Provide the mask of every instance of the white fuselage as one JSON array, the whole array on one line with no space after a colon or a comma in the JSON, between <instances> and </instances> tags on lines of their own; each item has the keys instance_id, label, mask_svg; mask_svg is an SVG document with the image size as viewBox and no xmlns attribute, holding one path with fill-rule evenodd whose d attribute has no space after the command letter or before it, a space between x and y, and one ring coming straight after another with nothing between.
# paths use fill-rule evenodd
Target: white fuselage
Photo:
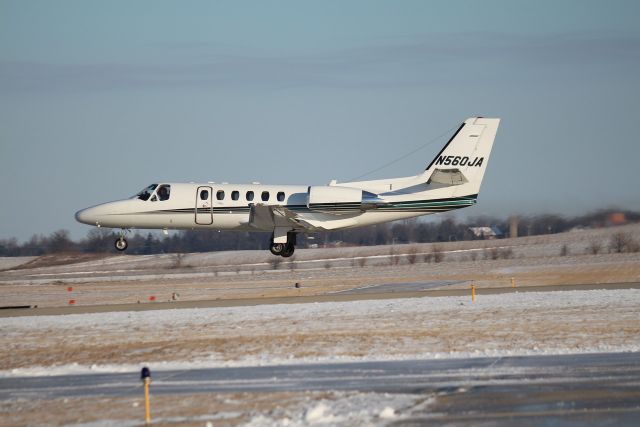
<instances>
[{"instance_id":1,"label":"white fuselage","mask_svg":"<svg viewBox=\"0 0 640 427\"><path fill-rule=\"evenodd\" d=\"M338 183L334 181L325 186L195 183L170 183L152 184L132 198L102 204L76 212L76 219L82 223L102 227L129 229L207 229L261 231L272 232L272 252L279 253L282 244L288 244L283 256L292 255L296 233L332 230L376 224L475 205L500 120L474 117L465 121L424 171L414 176L368 181ZM126 243L121 235L117 250L124 250Z\"/></svg>"},{"instance_id":2,"label":"white fuselage","mask_svg":"<svg viewBox=\"0 0 640 427\"><path fill-rule=\"evenodd\" d=\"M170 197L166 200L142 200L137 197L105 203L79 211L75 218L80 222L101 227L135 229L201 229L263 231L273 231L268 227L262 227L250 224L250 204L284 207L295 212L309 224L318 222L318 227L300 227L308 231L325 230L369 225L418 216L471 205L472 201L458 205L437 206L432 202L425 199L438 199L439 190L435 188L420 197L406 197L409 195L390 195L381 199L378 209L337 211L325 210L321 211L308 209L308 186L286 185L191 183L166 183L170 188ZM403 207L392 203L396 201L406 202L411 200L422 201L421 205ZM201 200L200 193L206 189L210 196L207 200ZM253 200L248 200L246 195L253 192Z\"/></svg>"}]
</instances>

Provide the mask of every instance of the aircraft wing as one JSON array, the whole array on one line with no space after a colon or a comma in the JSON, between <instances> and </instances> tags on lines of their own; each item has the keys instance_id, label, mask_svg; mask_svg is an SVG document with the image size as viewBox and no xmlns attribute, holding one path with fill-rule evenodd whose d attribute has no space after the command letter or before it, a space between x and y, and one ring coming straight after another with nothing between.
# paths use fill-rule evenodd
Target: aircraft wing
<instances>
[{"instance_id":1,"label":"aircraft wing","mask_svg":"<svg viewBox=\"0 0 640 427\"><path fill-rule=\"evenodd\" d=\"M311 229L316 228L311 224L304 220L296 213L284 207L280 206L272 206L274 215L279 215L280 217L285 219L291 223L298 226L298 228Z\"/></svg>"},{"instance_id":2,"label":"aircraft wing","mask_svg":"<svg viewBox=\"0 0 640 427\"><path fill-rule=\"evenodd\" d=\"M275 226L275 220L273 212L270 206L259 204L252 204L250 208L249 225L256 228L261 229L266 229L271 228Z\"/></svg>"},{"instance_id":3,"label":"aircraft wing","mask_svg":"<svg viewBox=\"0 0 640 427\"><path fill-rule=\"evenodd\" d=\"M312 229L316 227L300 218L299 215L291 210L281 206L272 206L260 204L252 204L250 210L249 225L258 229L271 229L275 227L291 227L301 229Z\"/></svg>"}]
</instances>

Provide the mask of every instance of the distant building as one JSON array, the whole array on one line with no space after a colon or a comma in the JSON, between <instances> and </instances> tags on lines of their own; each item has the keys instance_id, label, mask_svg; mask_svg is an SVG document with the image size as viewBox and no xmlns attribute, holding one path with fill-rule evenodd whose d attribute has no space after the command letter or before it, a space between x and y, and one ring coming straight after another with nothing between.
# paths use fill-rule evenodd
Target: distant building
<instances>
[{"instance_id":1,"label":"distant building","mask_svg":"<svg viewBox=\"0 0 640 427\"><path fill-rule=\"evenodd\" d=\"M591 227L579 225L574 227L568 230L571 232L578 232L587 230L591 228Z\"/></svg>"},{"instance_id":2,"label":"distant building","mask_svg":"<svg viewBox=\"0 0 640 427\"><path fill-rule=\"evenodd\" d=\"M619 212L615 213L612 213L608 216L607 221L608 225L612 225L612 226L625 224L627 222L625 213Z\"/></svg>"},{"instance_id":3,"label":"distant building","mask_svg":"<svg viewBox=\"0 0 640 427\"><path fill-rule=\"evenodd\" d=\"M472 233L475 238L482 239L490 240L502 237L503 233L495 226L489 227L469 227L469 229Z\"/></svg>"},{"instance_id":4,"label":"distant building","mask_svg":"<svg viewBox=\"0 0 640 427\"><path fill-rule=\"evenodd\" d=\"M518 232L519 218L516 216L511 216L509 220L509 237L514 238L518 237Z\"/></svg>"}]
</instances>

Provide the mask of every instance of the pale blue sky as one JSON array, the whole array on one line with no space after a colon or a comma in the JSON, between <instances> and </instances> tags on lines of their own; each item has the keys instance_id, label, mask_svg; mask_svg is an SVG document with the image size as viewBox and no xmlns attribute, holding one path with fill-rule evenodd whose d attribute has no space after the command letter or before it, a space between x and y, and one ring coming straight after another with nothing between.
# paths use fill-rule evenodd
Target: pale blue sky
<instances>
[{"instance_id":1,"label":"pale blue sky","mask_svg":"<svg viewBox=\"0 0 640 427\"><path fill-rule=\"evenodd\" d=\"M78 238L90 228L74 222L73 212L87 206L128 196L155 181L213 181L317 184L354 178L410 151L474 115L495 116L503 119L477 207L465 210L467 215L553 212L571 214L607 206L640 209L636 164L640 156L637 134L640 112L640 3L631 1L329 1L317 2L295 1L182 1L0 1L0 178L4 184L0 215L0 238L15 236L21 239L66 227ZM424 168L445 141L445 137L412 156L370 177L413 175Z\"/></svg>"}]
</instances>

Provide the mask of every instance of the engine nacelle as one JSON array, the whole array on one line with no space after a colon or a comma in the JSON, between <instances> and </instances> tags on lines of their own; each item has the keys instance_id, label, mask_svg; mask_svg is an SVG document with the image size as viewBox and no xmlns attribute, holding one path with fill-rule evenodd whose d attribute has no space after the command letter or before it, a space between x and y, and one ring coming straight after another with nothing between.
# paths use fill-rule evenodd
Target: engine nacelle
<instances>
[{"instance_id":1,"label":"engine nacelle","mask_svg":"<svg viewBox=\"0 0 640 427\"><path fill-rule=\"evenodd\" d=\"M308 189L307 205L308 209L317 210L342 211L352 211L361 209L363 197L363 190L355 188L332 186L310 186Z\"/></svg>"}]
</instances>

